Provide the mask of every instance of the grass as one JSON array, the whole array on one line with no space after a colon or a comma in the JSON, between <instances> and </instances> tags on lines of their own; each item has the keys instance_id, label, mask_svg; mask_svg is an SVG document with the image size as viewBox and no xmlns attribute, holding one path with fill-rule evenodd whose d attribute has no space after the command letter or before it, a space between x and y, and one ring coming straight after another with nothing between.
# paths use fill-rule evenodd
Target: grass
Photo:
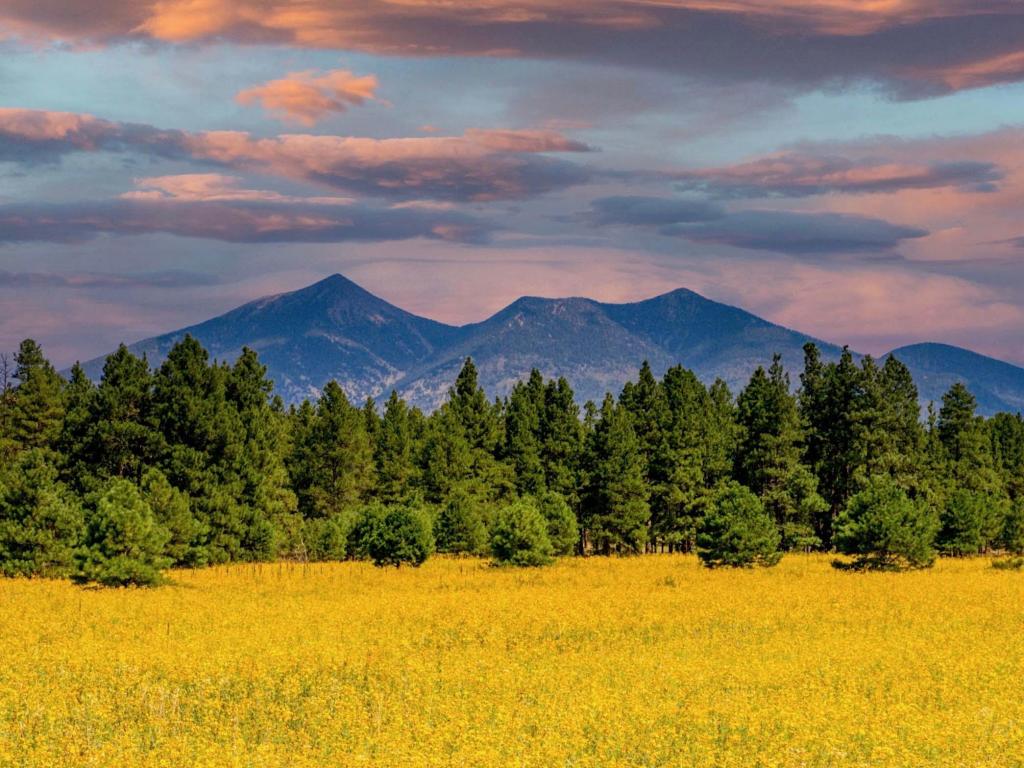
<instances>
[{"instance_id":1,"label":"grass","mask_svg":"<svg viewBox=\"0 0 1024 768\"><path fill-rule=\"evenodd\" d=\"M480 562L434 558L419 570L378 570L363 564L237 566L173 574L175 585L157 590L87 590L62 582L0 580L0 766L744 766L1015 766L1024 764L1024 577L991 568L987 559L940 561L933 570L908 573L849 573L833 570L827 556L789 556L774 570L706 571L690 556L568 560L540 570L493 569Z\"/></svg>"}]
</instances>

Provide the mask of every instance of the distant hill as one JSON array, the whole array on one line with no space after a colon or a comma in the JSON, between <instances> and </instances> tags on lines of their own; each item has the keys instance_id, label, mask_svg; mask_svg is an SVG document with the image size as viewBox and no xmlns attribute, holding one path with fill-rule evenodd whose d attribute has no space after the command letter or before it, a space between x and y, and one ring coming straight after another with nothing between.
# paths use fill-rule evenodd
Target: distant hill
<instances>
[{"instance_id":1,"label":"distant hill","mask_svg":"<svg viewBox=\"0 0 1024 768\"><path fill-rule=\"evenodd\" d=\"M162 361L173 344L187 334L193 335L218 359L233 360L245 345L258 351L281 395L290 402L316 396L325 382L336 378L353 400L386 397L393 388L427 411L440 404L466 356L475 358L483 386L493 396L503 396L535 366L548 377L566 376L581 400L600 399L606 391L617 393L647 359L658 374L676 363L692 369L707 383L722 377L736 392L757 366L767 364L776 351L781 354L796 383L805 341L816 341L826 359L837 359L841 348L683 289L635 303L609 304L582 298L551 299L524 297L480 323L454 327L413 315L379 298L338 274L303 289L255 301L214 319L130 346L136 354L145 353L154 365ZM1024 409L1024 369L959 348L936 344L920 344L893 351L912 369L925 401L938 399L955 380L965 381L977 395L983 412ZM85 364L90 377L100 377L102 358Z\"/></svg>"},{"instance_id":2,"label":"distant hill","mask_svg":"<svg viewBox=\"0 0 1024 768\"><path fill-rule=\"evenodd\" d=\"M980 412L987 414L1003 411L1010 412L1024 412L1024 369L1014 365L958 347L939 343L924 343L897 348L890 353L906 364L913 374L922 402L934 401L938 404L943 394L957 381L964 383L977 398Z\"/></svg>"}]
</instances>

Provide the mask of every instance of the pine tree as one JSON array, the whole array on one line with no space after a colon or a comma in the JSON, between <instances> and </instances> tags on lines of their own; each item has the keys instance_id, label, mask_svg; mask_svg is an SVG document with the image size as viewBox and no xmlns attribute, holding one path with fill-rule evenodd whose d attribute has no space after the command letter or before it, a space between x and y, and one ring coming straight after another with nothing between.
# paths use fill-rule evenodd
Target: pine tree
<instances>
[{"instance_id":1,"label":"pine tree","mask_svg":"<svg viewBox=\"0 0 1024 768\"><path fill-rule=\"evenodd\" d=\"M939 527L938 515L924 501L912 499L889 476L877 476L868 480L863 490L854 495L837 521L835 541L837 550L842 553L855 556L853 566L857 568L891 570L928 567L935 561L934 541Z\"/></svg>"},{"instance_id":2,"label":"pine tree","mask_svg":"<svg viewBox=\"0 0 1024 768\"><path fill-rule=\"evenodd\" d=\"M456 492L450 496L439 512L435 527L436 544L438 552L454 554L482 555L487 548L488 532L484 522L484 516L476 499L465 492Z\"/></svg>"},{"instance_id":3,"label":"pine tree","mask_svg":"<svg viewBox=\"0 0 1024 768\"><path fill-rule=\"evenodd\" d=\"M737 453L736 478L758 495L783 535L783 546L788 549L807 549L820 544L814 530L822 527L822 517L829 507L818 494L816 480L800 463L802 436L796 400L790 393L790 381L782 366L781 357L777 354L768 373L759 367L737 401L737 420L742 432Z\"/></svg>"},{"instance_id":4,"label":"pine tree","mask_svg":"<svg viewBox=\"0 0 1024 768\"><path fill-rule=\"evenodd\" d=\"M147 467L152 465L162 449L160 434L153 429L151 372L145 358L136 357L123 344L105 362L101 381L90 401L89 419L92 427L87 436L86 459L93 469L93 475L99 481L115 476L139 482Z\"/></svg>"},{"instance_id":5,"label":"pine tree","mask_svg":"<svg viewBox=\"0 0 1024 768\"><path fill-rule=\"evenodd\" d=\"M396 391L392 391L384 410L376 440L374 456L378 482L378 496L387 502L394 502L407 496L417 479L416 459L417 455L416 437L414 433L413 416L405 401L399 397Z\"/></svg>"},{"instance_id":6,"label":"pine tree","mask_svg":"<svg viewBox=\"0 0 1024 768\"><path fill-rule=\"evenodd\" d=\"M157 523L167 531L168 537L163 553L170 559L172 565L193 566L205 564L205 553L202 544L207 532L192 512L190 500L185 493L173 487L161 471L154 468L147 471L140 484L143 499L150 508Z\"/></svg>"},{"instance_id":7,"label":"pine tree","mask_svg":"<svg viewBox=\"0 0 1024 768\"><path fill-rule=\"evenodd\" d=\"M500 508L491 531L490 547L497 564L502 565L524 567L533 567L546 565L552 563L554 551L548 535L548 524L534 503L527 499L521 499Z\"/></svg>"},{"instance_id":8,"label":"pine tree","mask_svg":"<svg viewBox=\"0 0 1024 768\"><path fill-rule=\"evenodd\" d=\"M54 449L61 433L64 415L64 404L62 394L63 382L50 362L45 358L39 345L30 338L22 342L15 358L16 366L14 377L19 381L11 399L9 419L9 436L20 449L37 448Z\"/></svg>"},{"instance_id":9,"label":"pine tree","mask_svg":"<svg viewBox=\"0 0 1024 768\"><path fill-rule=\"evenodd\" d=\"M642 552L647 541L650 513L648 500L649 492L644 473L645 467L641 450L628 413L608 394L602 404L599 421L595 424L589 447L590 478L584 516L595 548L605 554Z\"/></svg>"},{"instance_id":10,"label":"pine tree","mask_svg":"<svg viewBox=\"0 0 1024 768\"><path fill-rule=\"evenodd\" d=\"M545 408L545 386L539 370L533 369L528 380L514 385L510 394L505 414L505 443L503 453L514 470L516 491L520 494L539 494L546 489L546 480L542 458L542 441L541 426Z\"/></svg>"},{"instance_id":11,"label":"pine tree","mask_svg":"<svg viewBox=\"0 0 1024 768\"><path fill-rule=\"evenodd\" d=\"M0 574L7 576L37 576L51 578L66 576L73 570L75 548L79 545L83 531L84 519L80 502L59 480L52 452L38 447L21 452L14 465L0 475Z\"/></svg>"},{"instance_id":12,"label":"pine tree","mask_svg":"<svg viewBox=\"0 0 1024 768\"><path fill-rule=\"evenodd\" d=\"M545 386L540 424L540 441L541 463L545 476L545 487L560 494L575 511L579 504L579 478L580 460L583 444L583 431L580 419L580 410L569 382L564 377L550 381Z\"/></svg>"},{"instance_id":13,"label":"pine tree","mask_svg":"<svg viewBox=\"0 0 1024 768\"><path fill-rule=\"evenodd\" d=\"M579 530L575 514L561 495L553 491L546 491L536 501L538 509L546 522L548 537L551 543L553 552L556 556L570 556L579 544Z\"/></svg>"},{"instance_id":14,"label":"pine tree","mask_svg":"<svg viewBox=\"0 0 1024 768\"><path fill-rule=\"evenodd\" d=\"M274 384L267 376L267 370L253 350L246 347L228 374L226 385L227 399L237 413L241 424L243 441L235 458L235 470L240 482L240 501L247 509L246 548L253 553L253 559L273 558L282 537L288 550L295 551L302 526L296 517L297 499L291 488L286 463L289 448L286 418L279 401L270 400Z\"/></svg>"},{"instance_id":15,"label":"pine tree","mask_svg":"<svg viewBox=\"0 0 1024 768\"><path fill-rule=\"evenodd\" d=\"M297 488L304 515L308 517L334 517L354 509L369 499L375 483L373 449L363 413L352 405L337 382L331 381L324 389L308 432L296 446L296 460L306 468L303 484Z\"/></svg>"},{"instance_id":16,"label":"pine tree","mask_svg":"<svg viewBox=\"0 0 1024 768\"><path fill-rule=\"evenodd\" d=\"M755 494L740 484L733 482L722 484L712 497L710 508L701 525L697 540L697 553L702 563L708 567L728 566L732 567L773 566L778 563L782 555L779 551L780 536L776 525Z\"/></svg>"},{"instance_id":17,"label":"pine tree","mask_svg":"<svg viewBox=\"0 0 1024 768\"><path fill-rule=\"evenodd\" d=\"M164 554L170 535L159 523L135 484L125 479L115 478L108 483L88 516L84 546L77 556L78 567L73 579L80 582L94 582L106 586L154 586L164 581L161 570L170 566L173 561Z\"/></svg>"}]
</instances>

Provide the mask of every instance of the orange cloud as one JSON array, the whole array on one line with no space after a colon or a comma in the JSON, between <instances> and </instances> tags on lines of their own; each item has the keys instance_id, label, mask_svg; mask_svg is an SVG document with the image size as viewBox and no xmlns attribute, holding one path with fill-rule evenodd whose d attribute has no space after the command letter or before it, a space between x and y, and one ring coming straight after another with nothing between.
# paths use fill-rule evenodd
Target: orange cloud
<instances>
[{"instance_id":1,"label":"orange cloud","mask_svg":"<svg viewBox=\"0 0 1024 768\"><path fill-rule=\"evenodd\" d=\"M334 113L343 113L353 106L358 106L374 99L379 80L374 76L357 76L346 70L335 70L318 76L314 71L293 72L284 77L237 93L236 99L240 104L247 105L258 103L266 110L280 119L311 126Z\"/></svg>"},{"instance_id":2,"label":"orange cloud","mask_svg":"<svg viewBox=\"0 0 1024 768\"><path fill-rule=\"evenodd\" d=\"M908 96L1022 79L1020 57L1024 55L1024 5L1010 0L569 0L366 0L357 3L332 0L51 0L6 0L0 8L0 36L62 41L84 45L143 39L173 44L222 41L364 51L377 54L411 56L514 56L580 60L663 69L716 79L764 80L811 85L869 80L887 83Z\"/></svg>"},{"instance_id":3,"label":"orange cloud","mask_svg":"<svg viewBox=\"0 0 1024 768\"><path fill-rule=\"evenodd\" d=\"M55 159L72 151L127 150L167 157L203 161L241 170L260 172L363 194L388 197L478 201L525 198L589 181L590 172L582 166L546 155L551 152L586 152L590 147L551 131L471 130L460 136L435 136L389 139L302 134L287 134L259 139L246 132L225 131L205 132L164 131L150 126L115 123L90 116L11 109L0 111L0 158L22 162Z\"/></svg>"},{"instance_id":4,"label":"orange cloud","mask_svg":"<svg viewBox=\"0 0 1024 768\"><path fill-rule=\"evenodd\" d=\"M210 173L206 174L183 174L137 179L135 183L139 189L119 195L121 199L154 202L165 201L192 202L257 202L280 203L303 203L321 205L349 205L355 203L354 198L313 196L289 196L274 191L242 188L240 177Z\"/></svg>"}]
</instances>

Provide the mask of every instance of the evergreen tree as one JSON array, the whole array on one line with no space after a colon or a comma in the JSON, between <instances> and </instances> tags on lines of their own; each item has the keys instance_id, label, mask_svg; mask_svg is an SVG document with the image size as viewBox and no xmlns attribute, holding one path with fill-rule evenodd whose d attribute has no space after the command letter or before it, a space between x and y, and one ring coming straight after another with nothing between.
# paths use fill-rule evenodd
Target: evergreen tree
<instances>
[{"instance_id":1,"label":"evergreen tree","mask_svg":"<svg viewBox=\"0 0 1024 768\"><path fill-rule=\"evenodd\" d=\"M505 415L505 436L504 455L510 463L515 474L516 491L520 494L539 494L546 488L546 480L542 458L542 443L541 426L545 408L545 386L539 370L533 369L527 382L517 382L511 391Z\"/></svg>"},{"instance_id":2,"label":"evergreen tree","mask_svg":"<svg viewBox=\"0 0 1024 768\"><path fill-rule=\"evenodd\" d=\"M303 466L304 472L300 475L301 485L297 488L305 517L333 517L354 509L369 499L375 482L373 452L363 413L350 404L340 386L332 380L324 389L308 432L296 446L294 460Z\"/></svg>"},{"instance_id":3,"label":"evergreen tree","mask_svg":"<svg viewBox=\"0 0 1024 768\"><path fill-rule=\"evenodd\" d=\"M529 567L546 565L552 562L554 551L548 535L548 524L534 503L526 499L520 499L501 508L496 516L491 533L491 550L498 565Z\"/></svg>"},{"instance_id":4,"label":"evergreen tree","mask_svg":"<svg viewBox=\"0 0 1024 768\"><path fill-rule=\"evenodd\" d=\"M377 437L374 455L378 481L378 496L386 502L393 502L406 497L417 479L416 461L417 451L412 412L401 397L393 390L386 404Z\"/></svg>"},{"instance_id":5,"label":"evergreen tree","mask_svg":"<svg viewBox=\"0 0 1024 768\"><path fill-rule=\"evenodd\" d=\"M585 519L595 549L605 554L642 552L647 541L650 512L644 462L640 447L629 416L623 407L617 405L609 393L602 404L600 419L595 423L589 444L590 486L587 493Z\"/></svg>"},{"instance_id":6,"label":"evergreen tree","mask_svg":"<svg viewBox=\"0 0 1024 768\"><path fill-rule=\"evenodd\" d=\"M583 433L580 417L580 410L571 387L564 377L549 382L545 385L540 423L540 442L541 464L545 477L544 485L547 489L559 493L574 510L579 505L579 466L583 443Z\"/></svg>"},{"instance_id":7,"label":"evergreen tree","mask_svg":"<svg viewBox=\"0 0 1024 768\"><path fill-rule=\"evenodd\" d=\"M939 526L938 516L924 501L911 499L889 476L877 476L868 480L863 490L853 496L837 522L835 542L838 552L855 556L854 567L891 570L928 567L935 561L934 543Z\"/></svg>"},{"instance_id":8,"label":"evergreen tree","mask_svg":"<svg viewBox=\"0 0 1024 768\"><path fill-rule=\"evenodd\" d=\"M644 360L636 383L627 382L620 397L620 405L629 415L637 441L642 462L644 479L648 488L651 511L647 538L650 543L655 543L655 533L670 527L669 521L673 511L670 507L668 484L675 468L675 456L670 449L669 434L672 424L672 416L664 389L655 378L648 362Z\"/></svg>"},{"instance_id":9,"label":"evergreen tree","mask_svg":"<svg viewBox=\"0 0 1024 768\"><path fill-rule=\"evenodd\" d=\"M548 537L551 543L554 555L563 556L571 555L579 544L579 531L575 514L561 495L553 491L547 491L537 499L538 509L546 522Z\"/></svg>"},{"instance_id":10,"label":"evergreen tree","mask_svg":"<svg viewBox=\"0 0 1024 768\"><path fill-rule=\"evenodd\" d=\"M202 545L207 533L203 526L193 515L190 500L185 493L173 487L159 469L151 468L143 476L140 486L143 499L152 511L155 520L169 534L164 553L171 561L171 565L195 566L204 564L206 554Z\"/></svg>"},{"instance_id":11,"label":"evergreen tree","mask_svg":"<svg viewBox=\"0 0 1024 768\"><path fill-rule=\"evenodd\" d=\"M125 479L116 478L108 482L94 509L88 515L84 545L77 557L78 567L73 579L80 582L95 582L105 586L155 586L164 580L161 570L170 566L173 561L164 554L171 535L159 523L135 484Z\"/></svg>"},{"instance_id":12,"label":"evergreen tree","mask_svg":"<svg viewBox=\"0 0 1024 768\"><path fill-rule=\"evenodd\" d=\"M702 563L708 567L728 566L733 567L774 566L782 556L779 550L780 536L774 522L756 495L739 483L723 483L714 495L708 512L702 523L697 539L697 553Z\"/></svg>"},{"instance_id":13,"label":"evergreen tree","mask_svg":"<svg viewBox=\"0 0 1024 768\"><path fill-rule=\"evenodd\" d=\"M488 535L481 509L476 499L465 492L455 492L441 508L435 526L437 550L443 553L477 555L484 554L487 547Z\"/></svg>"},{"instance_id":14,"label":"evergreen tree","mask_svg":"<svg viewBox=\"0 0 1024 768\"><path fill-rule=\"evenodd\" d=\"M100 481L113 477L126 478L138 483L147 467L152 465L162 448L160 434L153 428L152 405L152 380L149 367L145 359L136 357L122 344L117 351L106 359L100 384L90 399L89 420L92 426L86 438L85 459L93 469L93 477Z\"/></svg>"},{"instance_id":15,"label":"evergreen tree","mask_svg":"<svg viewBox=\"0 0 1024 768\"><path fill-rule=\"evenodd\" d=\"M59 438L63 427L64 405L62 394L63 382L50 362L45 358L39 345L30 338L22 342L15 358L16 368L14 376L18 382L11 398L8 420L9 436L17 447L54 449Z\"/></svg>"},{"instance_id":16,"label":"evergreen tree","mask_svg":"<svg viewBox=\"0 0 1024 768\"><path fill-rule=\"evenodd\" d=\"M433 553L435 545L429 518L425 510L418 506L410 504L399 504L383 508L383 514L376 510L366 518L365 526L361 532L361 547L376 566L399 566L406 564L418 567Z\"/></svg>"},{"instance_id":17,"label":"evergreen tree","mask_svg":"<svg viewBox=\"0 0 1024 768\"><path fill-rule=\"evenodd\" d=\"M66 576L73 570L75 550L81 539L84 521L80 501L58 480L58 471L52 460L52 452L35 447L21 453L15 464L0 475L0 574L7 576L37 576L50 578Z\"/></svg>"},{"instance_id":18,"label":"evergreen tree","mask_svg":"<svg viewBox=\"0 0 1024 768\"><path fill-rule=\"evenodd\" d=\"M940 517L940 528L937 541L939 548L944 554L960 556L984 553L999 539L1010 511L1010 501L961 488L955 491L947 501Z\"/></svg>"},{"instance_id":19,"label":"evergreen tree","mask_svg":"<svg viewBox=\"0 0 1024 768\"><path fill-rule=\"evenodd\" d=\"M737 452L736 479L757 494L784 535L783 545L788 549L805 549L818 545L816 529L823 527L822 517L829 507L818 494L816 480L800 463L802 435L796 400L790 393L790 381L782 366L781 357L776 354L769 372L759 367L738 399L737 420L742 432Z\"/></svg>"}]
</instances>

